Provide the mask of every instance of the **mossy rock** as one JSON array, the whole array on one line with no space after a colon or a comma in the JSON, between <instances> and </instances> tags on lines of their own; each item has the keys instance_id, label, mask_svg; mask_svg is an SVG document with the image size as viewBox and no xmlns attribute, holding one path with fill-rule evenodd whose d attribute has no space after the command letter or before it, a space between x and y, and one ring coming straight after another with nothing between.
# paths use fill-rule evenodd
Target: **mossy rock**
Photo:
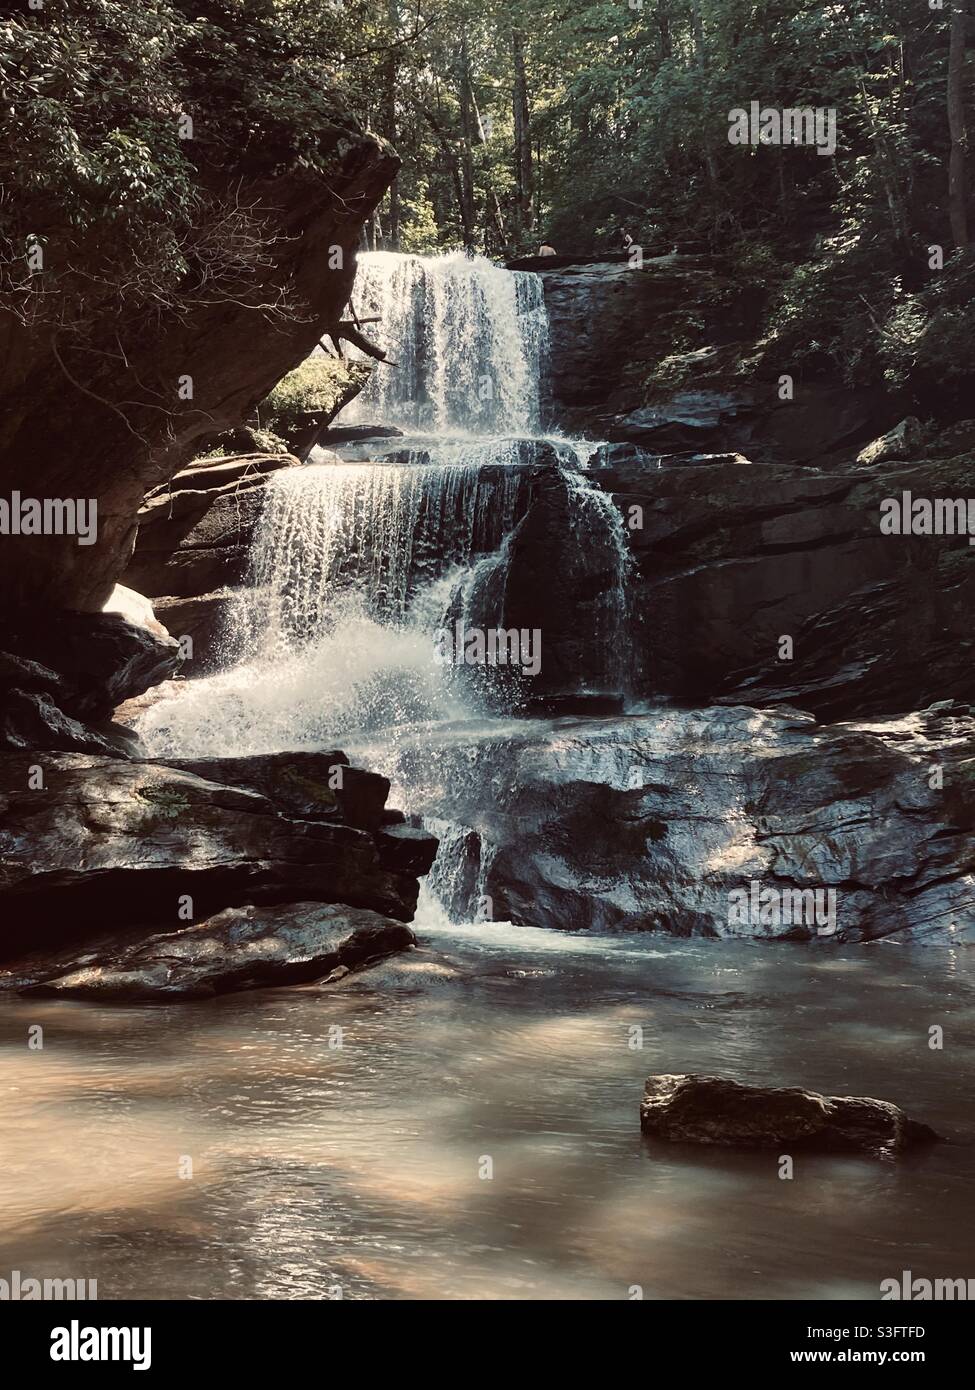
<instances>
[{"instance_id":1,"label":"mossy rock","mask_svg":"<svg viewBox=\"0 0 975 1390\"><path fill-rule=\"evenodd\" d=\"M154 817L169 820L176 820L190 810L191 803L184 791L174 788L145 786L136 789L135 794L152 808L151 813Z\"/></svg>"}]
</instances>

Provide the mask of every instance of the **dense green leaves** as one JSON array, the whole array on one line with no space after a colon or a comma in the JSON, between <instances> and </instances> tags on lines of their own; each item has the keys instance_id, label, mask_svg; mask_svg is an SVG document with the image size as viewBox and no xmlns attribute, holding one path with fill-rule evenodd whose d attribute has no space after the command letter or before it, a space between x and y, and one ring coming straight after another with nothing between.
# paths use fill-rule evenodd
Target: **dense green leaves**
<instances>
[{"instance_id":1,"label":"dense green leaves","mask_svg":"<svg viewBox=\"0 0 975 1390\"><path fill-rule=\"evenodd\" d=\"M967 259L952 242L948 213L947 61L950 14L914 0L561 0L124 0L47 0L41 11L0 4L0 90L6 117L0 137L2 303L18 315L72 317L78 299L55 302L27 272L31 245L102 289L123 286L127 303L167 301L195 280L213 287L259 250L261 228L248 229L243 211L220 247L207 194L209 168L232 168L258 180L298 167L325 181L344 131L336 91L372 129L390 139L404 160L400 178L369 228L369 244L419 251L463 245L500 257L533 252L543 240L565 253L617 249L624 229L651 253L679 244L714 251L768 292L768 340L808 368L839 370L851 379L957 378L972 365ZM836 150L827 156L809 147L729 143L728 112L754 101L763 106L828 108L836 113ZM190 114L194 140L180 139L178 121ZM943 269L931 268L931 246L943 247Z\"/></svg>"}]
</instances>

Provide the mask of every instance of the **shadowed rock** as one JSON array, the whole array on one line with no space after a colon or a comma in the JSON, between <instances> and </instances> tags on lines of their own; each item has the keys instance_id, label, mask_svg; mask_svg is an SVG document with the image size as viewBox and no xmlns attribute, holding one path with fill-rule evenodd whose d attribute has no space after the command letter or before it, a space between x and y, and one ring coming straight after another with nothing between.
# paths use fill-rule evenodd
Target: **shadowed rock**
<instances>
[{"instance_id":1,"label":"shadowed rock","mask_svg":"<svg viewBox=\"0 0 975 1390\"><path fill-rule=\"evenodd\" d=\"M803 1089L750 1086L722 1077L691 1074L664 1074L648 1077L640 1110L642 1133L668 1142L737 1147L866 1154L886 1158L915 1145L937 1141L940 1137L929 1126L910 1119L896 1104L867 1097L834 1097Z\"/></svg>"},{"instance_id":2,"label":"shadowed rock","mask_svg":"<svg viewBox=\"0 0 975 1390\"><path fill-rule=\"evenodd\" d=\"M880 530L881 504L890 497L965 498L970 490L971 456L829 473L783 465L714 461L678 467L611 455L609 466L594 469L593 477L611 496L625 519L640 519L626 534L636 563L628 583L632 692L696 703L794 704L826 720L917 710L940 698L975 699L975 673L970 657L970 616L975 595L975 552L964 535L885 535ZM507 586L515 599L538 582L529 562L515 547ZM557 587L558 616L569 615L588 594L569 570ZM571 645L555 622L546 625L546 664L554 670ZM782 658L782 635L792 638L793 652ZM537 515L532 524L543 531L546 519Z\"/></svg>"},{"instance_id":3,"label":"shadowed rock","mask_svg":"<svg viewBox=\"0 0 975 1390\"><path fill-rule=\"evenodd\" d=\"M242 903L339 902L409 921L416 906L418 864L430 865L436 840L420 831L410 838L409 853L390 864L388 842L376 838L388 785L387 779L344 765L344 754L286 754L252 759L200 760L201 774L176 766L74 754L51 754L43 760L44 787L31 786L35 753L8 754L0 757L0 959L9 960L30 951L48 952L66 943L95 938L113 923L135 937L174 923L188 894L197 920ZM329 769L342 762L343 791L329 788Z\"/></svg>"},{"instance_id":4,"label":"shadowed rock","mask_svg":"<svg viewBox=\"0 0 975 1390\"><path fill-rule=\"evenodd\" d=\"M270 456L267 468L257 472L257 457L248 460L256 470L212 489L199 482L180 491L180 476L173 480L172 491L153 495L140 511L137 543L124 577L125 583L152 597L195 597L243 582L246 575L251 538L260 515L268 477L281 466L298 466L290 456Z\"/></svg>"},{"instance_id":5,"label":"shadowed rock","mask_svg":"<svg viewBox=\"0 0 975 1390\"><path fill-rule=\"evenodd\" d=\"M85 958L65 973L21 989L22 994L48 996L65 996L107 1002L166 1002L176 999L199 999L225 993L318 980L339 969L343 974L413 945L415 936L407 926L369 910L314 902L267 907L247 906L227 909L207 921L181 931L153 936L138 946Z\"/></svg>"},{"instance_id":6,"label":"shadowed rock","mask_svg":"<svg viewBox=\"0 0 975 1390\"><path fill-rule=\"evenodd\" d=\"M138 696L173 673L179 663L179 646L157 622L150 626L135 623L117 613L52 612L20 608L0 619L0 749L30 749L88 752L124 756L135 749L134 739L107 723L116 705Z\"/></svg>"}]
</instances>

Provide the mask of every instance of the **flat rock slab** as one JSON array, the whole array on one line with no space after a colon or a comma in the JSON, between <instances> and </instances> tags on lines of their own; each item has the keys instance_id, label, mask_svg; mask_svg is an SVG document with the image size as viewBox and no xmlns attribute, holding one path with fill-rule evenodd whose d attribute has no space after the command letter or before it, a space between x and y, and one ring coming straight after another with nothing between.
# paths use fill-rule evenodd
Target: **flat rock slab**
<instances>
[{"instance_id":1,"label":"flat rock slab","mask_svg":"<svg viewBox=\"0 0 975 1390\"><path fill-rule=\"evenodd\" d=\"M803 1089L748 1086L726 1078L694 1074L661 1074L648 1077L640 1112L642 1133L664 1141L729 1147L867 1154L886 1158L914 1145L938 1141L939 1136L926 1125L910 1119L896 1104L867 1097L831 1097Z\"/></svg>"},{"instance_id":2,"label":"flat rock slab","mask_svg":"<svg viewBox=\"0 0 975 1390\"><path fill-rule=\"evenodd\" d=\"M103 955L83 955L66 972L21 988L21 994L84 999L110 1003L149 1002L211 998L218 994L317 981L337 970L341 975L415 945L413 933L407 926L370 910L311 902L273 906L246 906L224 910L206 921L177 932L157 934L138 945Z\"/></svg>"}]
</instances>

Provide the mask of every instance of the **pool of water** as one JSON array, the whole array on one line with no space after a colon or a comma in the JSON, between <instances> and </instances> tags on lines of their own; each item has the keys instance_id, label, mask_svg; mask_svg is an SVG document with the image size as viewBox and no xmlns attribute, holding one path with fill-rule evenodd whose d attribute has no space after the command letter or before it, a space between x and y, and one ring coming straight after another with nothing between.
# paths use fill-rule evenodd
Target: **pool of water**
<instances>
[{"instance_id":1,"label":"pool of water","mask_svg":"<svg viewBox=\"0 0 975 1390\"><path fill-rule=\"evenodd\" d=\"M423 953L333 990L322 986L272 990L183 1005L119 1008L0 995L0 1276L97 1278L99 1298L605 1299L648 1298L878 1298L880 1281L908 1269L924 1277L972 1277L971 1135L975 1009L971 948L877 943L859 946L677 941L650 936L585 937L493 924L449 928L428 907L418 922ZM638 1110L644 1077L658 1071L707 1071L750 1081L888 1098L938 1129L951 1141L895 1162L826 1157L797 1157L792 1181L779 1178L778 1155L668 1146L641 1139ZM28 1029L43 1027L43 1050L28 1049ZM932 1025L944 1028L943 1050L928 1047Z\"/></svg>"}]
</instances>

